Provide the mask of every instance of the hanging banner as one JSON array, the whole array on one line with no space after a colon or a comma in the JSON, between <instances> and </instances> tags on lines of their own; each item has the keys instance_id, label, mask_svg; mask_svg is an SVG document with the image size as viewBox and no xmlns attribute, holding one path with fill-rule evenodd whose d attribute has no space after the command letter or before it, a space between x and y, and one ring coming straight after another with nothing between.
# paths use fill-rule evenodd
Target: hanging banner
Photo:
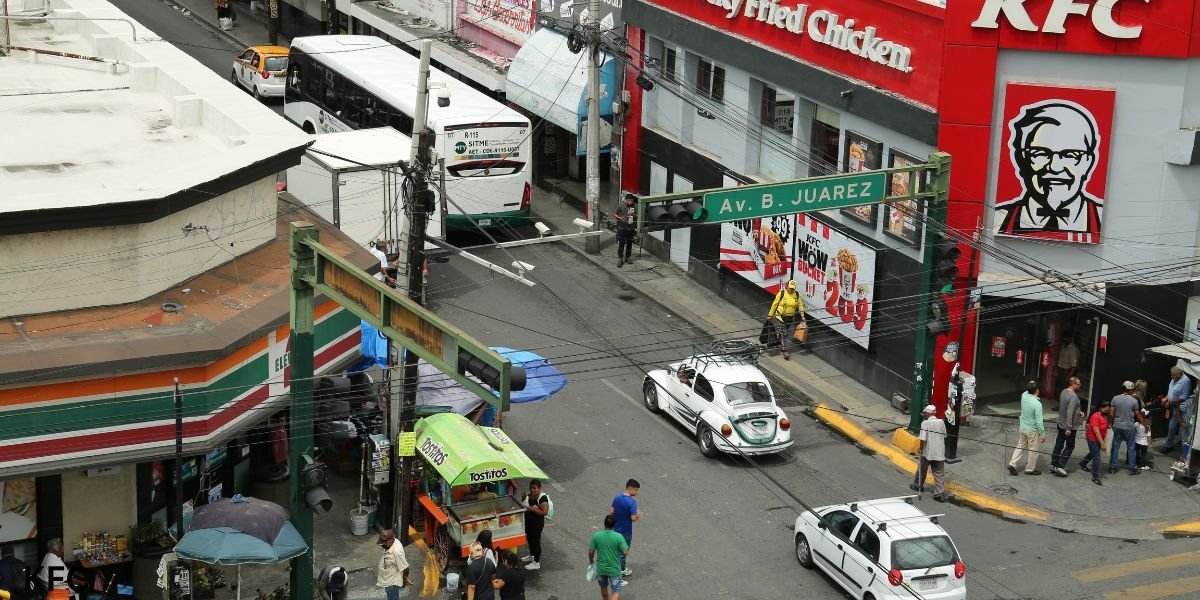
<instances>
[{"instance_id":1,"label":"hanging banner","mask_svg":"<svg viewBox=\"0 0 1200 600\"><path fill-rule=\"evenodd\" d=\"M875 251L835 230L808 214L799 214L724 223L721 230L721 265L745 278L773 295L790 279L795 279L802 294L807 316L818 320L865 349L869 344L875 270Z\"/></svg>"}]
</instances>

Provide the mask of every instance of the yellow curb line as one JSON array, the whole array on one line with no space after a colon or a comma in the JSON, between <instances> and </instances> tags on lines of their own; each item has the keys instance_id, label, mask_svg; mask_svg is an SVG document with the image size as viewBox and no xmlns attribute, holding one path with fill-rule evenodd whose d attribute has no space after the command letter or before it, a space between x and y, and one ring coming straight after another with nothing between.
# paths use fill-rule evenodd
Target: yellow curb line
<instances>
[{"instance_id":1,"label":"yellow curb line","mask_svg":"<svg viewBox=\"0 0 1200 600\"><path fill-rule=\"evenodd\" d=\"M817 418L862 446L888 459L896 466L907 473L916 474L917 464L915 460L899 449L884 443L850 419L822 404L818 404L814 411ZM996 499L988 495L974 491L962 485L948 480L945 486L947 490L965 501L982 509L996 511L1013 516L1042 521L1048 520L1050 516L1048 512Z\"/></svg>"},{"instance_id":2,"label":"yellow curb line","mask_svg":"<svg viewBox=\"0 0 1200 600\"><path fill-rule=\"evenodd\" d=\"M411 539L416 546L426 554L425 561L423 567L423 583L420 597L425 598L432 598L436 596L440 585L440 573L437 567L436 558L432 551L414 528L410 526L408 531Z\"/></svg>"},{"instance_id":3,"label":"yellow curb line","mask_svg":"<svg viewBox=\"0 0 1200 600\"><path fill-rule=\"evenodd\" d=\"M1166 526L1160 528L1160 532L1165 536L1184 537L1200 537L1200 521L1189 521Z\"/></svg>"}]
</instances>

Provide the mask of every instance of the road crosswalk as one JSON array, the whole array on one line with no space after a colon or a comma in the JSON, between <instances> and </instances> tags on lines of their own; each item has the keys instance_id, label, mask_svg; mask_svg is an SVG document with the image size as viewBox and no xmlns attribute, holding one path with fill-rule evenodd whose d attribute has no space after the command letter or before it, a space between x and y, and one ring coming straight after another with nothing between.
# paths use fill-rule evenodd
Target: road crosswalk
<instances>
[{"instance_id":1,"label":"road crosswalk","mask_svg":"<svg viewBox=\"0 0 1200 600\"><path fill-rule=\"evenodd\" d=\"M1120 563L1112 563L1071 572L1073 579L1096 591L1094 597L1109 600L1151 600L1185 598L1195 598L1200 595L1200 576L1193 576L1196 564L1200 564L1200 550Z\"/></svg>"}]
</instances>

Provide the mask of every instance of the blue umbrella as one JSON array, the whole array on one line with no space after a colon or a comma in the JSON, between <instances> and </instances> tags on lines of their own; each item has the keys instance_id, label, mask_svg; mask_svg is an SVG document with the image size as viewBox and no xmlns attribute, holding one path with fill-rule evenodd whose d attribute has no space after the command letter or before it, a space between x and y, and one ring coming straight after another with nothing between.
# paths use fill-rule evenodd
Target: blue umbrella
<instances>
[{"instance_id":1,"label":"blue umbrella","mask_svg":"<svg viewBox=\"0 0 1200 600\"><path fill-rule=\"evenodd\" d=\"M240 564L274 564L302 555L308 550L308 546L296 528L289 521L290 515L287 510L272 502L236 495L230 499L222 499L197 508L189 526L189 530L177 544L174 550L180 558L214 564L238 566L238 598L241 590Z\"/></svg>"},{"instance_id":2,"label":"blue umbrella","mask_svg":"<svg viewBox=\"0 0 1200 600\"><path fill-rule=\"evenodd\" d=\"M213 564L230 565L253 564L272 564L288 560L305 553L308 547L303 538L292 524L288 523L281 528L273 543L268 543L258 538L233 528L223 527L196 529L187 532L175 548L175 552L181 558Z\"/></svg>"},{"instance_id":3,"label":"blue umbrella","mask_svg":"<svg viewBox=\"0 0 1200 600\"><path fill-rule=\"evenodd\" d=\"M503 347L492 347L492 349L512 362L514 366L519 366L524 368L526 372L526 385L524 390L510 392L510 399L511 403L523 403L544 400L561 391L568 384L567 377L546 359L535 353Z\"/></svg>"}]
</instances>

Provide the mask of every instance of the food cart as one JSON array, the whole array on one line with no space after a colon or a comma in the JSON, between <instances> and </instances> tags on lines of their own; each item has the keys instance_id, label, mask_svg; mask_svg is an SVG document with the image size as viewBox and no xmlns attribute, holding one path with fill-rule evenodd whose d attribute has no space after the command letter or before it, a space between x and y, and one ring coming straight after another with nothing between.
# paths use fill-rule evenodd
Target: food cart
<instances>
[{"instance_id":1,"label":"food cart","mask_svg":"<svg viewBox=\"0 0 1200 600\"><path fill-rule=\"evenodd\" d=\"M451 559L468 556L470 546L483 530L492 531L493 548L516 548L526 544L524 529L525 508L518 500L519 488L512 480L530 478L546 479L547 475L499 428L477 426L471 420L454 413L441 413L421 418L416 425L415 449L426 465L420 481L417 499L424 513L425 537L443 569Z\"/></svg>"}]
</instances>

